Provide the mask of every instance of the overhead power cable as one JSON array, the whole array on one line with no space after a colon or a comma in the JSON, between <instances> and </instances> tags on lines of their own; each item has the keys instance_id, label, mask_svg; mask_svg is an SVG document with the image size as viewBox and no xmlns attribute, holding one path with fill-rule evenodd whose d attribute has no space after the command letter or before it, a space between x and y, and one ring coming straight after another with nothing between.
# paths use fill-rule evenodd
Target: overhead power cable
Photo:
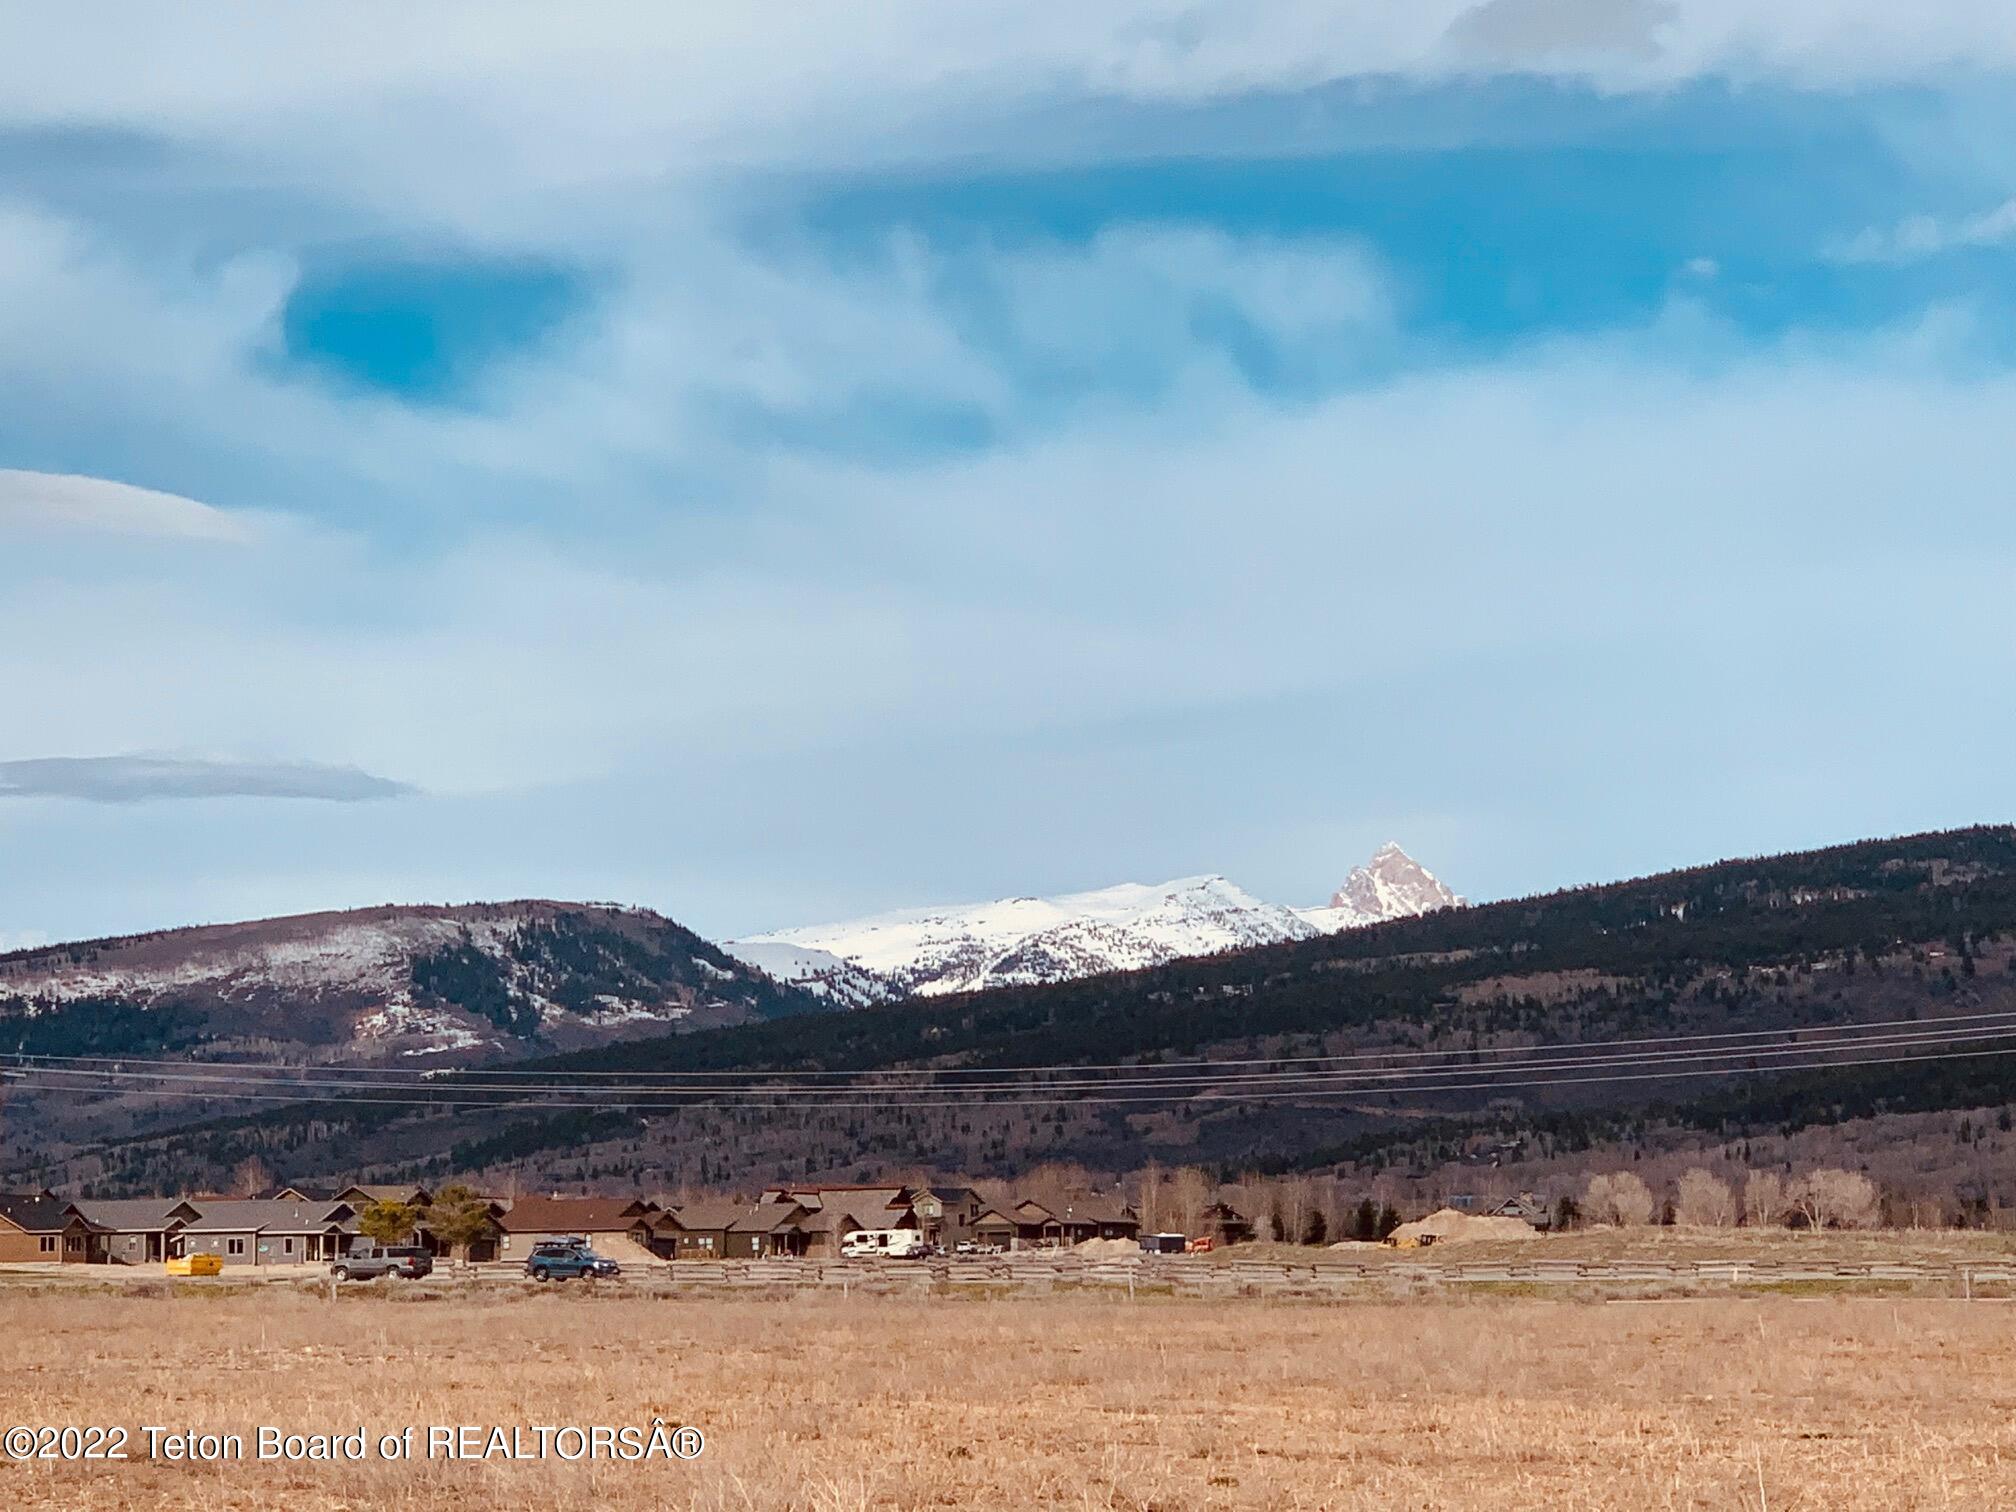
<instances>
[{"instance_id":1,"label":"overhead power cable","mask_svg":"<svg viewBox=\"0 0 2016 1512\"><path fill-rule=\"evenodd\" d=\"M1447 1059L1458 1056L1516 1056L1616 1048L1649 1050L1661 1046L1761 1040L1795 1040L1818 1044L1830 1037L1887 1029L1928 1029L1989 1021L2016 1023L2016 1009L1930 1018L1916 1017L1759 1030L1512 1045L1355 1051L1320 1055L1094 1063L962 1066L913 1066L826 1070L814 1068L660 1069L633 1071L564 1068L423 1068L371 1065L262 1066L257 1068L301 1074L401 1077L467 1086L469 1079L562 1081L647 1078L660 1080L739 1081L786 1075L802 1080L859 1080L921 1076L962 1077L1095 1073L1169 1073L1195 1069L1209 1072L1246 1067L1347 1065L1394 1060ZM122 1069L138 1066L189 1067L193 1065L250 1066L240 1062L195 1062L188 1059L66 1055L18 1052L0 1055L0 1060L22 1066L104 1065Z\"/></svg>"},{"instance_id":2,"label":"overhead power cable","mask_svg":"<svg viewBox=\"0 0 2016 1512\"><path fill-rule=\"evenodd\" d=\"M137 1096L151 1098L306 1103L428 1109L477 1108L495 1111L577 1110L667 1113L690 1110L774 1110L782 1108L931 1108L1166 1104L1187 1099L1171 1092L978 1097L967 1094L893 1099L886 1093L860 1100L825 1096L815 1104L764 1099L760 1088L747 1097L680 1102L584 1099L575 1091L560 1099L525 1096L522 1088L506 1099L423 1096L360 1097L347 1090L326 1096L319 1087L294 1083L269 1083L289 1090L264 1092L192 1087L94 1086L74 1080L50 1082L46 1076L102 1077L111 1073L43 1068L39 1074L14 1067L0 1075L38 1090ZM1362 1097L1379 1093L1434 1095L1465 1091L1610 1084L1898 1065L1947 1060L1992 1058L2016 1053L2016 1047L1833 1058L1865 1047L1866 1042L1847 1041L1825 1046L1788 1046L1783 1051L1803 1058L1769 1065L1659 1066L1655 1069L1605 1070L1594 1075L1498 1076L1451 1082L1386 1081L1343 1087L1333 1085L1207 1088L1187 1096L1189 1101L1283 1102ZM2016 1036L2016 1030L1955 1037L1950 1043L1997 1041ZM1444 1074L1474 1074L1474 1068L1451 1067ZM1017 1090L1042 1093L1041 1083ZM144 1080L162 1079L147 1073L131 1073ZM1535 1067L1501 1068L1524 1072Z\"/></svg>"},{"instance_id":3,"label":"overhead power cable","mask_svg":"<svg viewBox=\"0 0 2016 1512\"><path fill-rule=\"evenodd\" d=\"M1504 1076L1554 1070L1592 1070L1815 1055L2016 1038L2016 1014L1984 1020L1972 1017L1958 1028L1920 1022L1915 1032L1856 1035L1721 1048L1662 1049L1632 1054L1596 1055L1571 1054L1484 1066L1462 1063L1463 1051L1449 1052L1454 1064L1432 1067L1236 1072L1226 1075L1073 1077L1076 1067L1058 1066L1044 1081L1030 1078L937 1086L933 1070L908 1071L909 1084L811 1085L749 1073L738 1086L634 1085L582 1088L564 1083L495 1082L480 1071L432 1085L437 1093L495 1092L521 1098L539 1095L623 1095L669 1101L718 1097L777 1101L795 1098L824 1099L845 1091L871 1092L880 1100L899 1104L916 1093L955 1090L959 1093L1157 1091L1175 1097L1222 1088L1295 1089L1355 1085L1374 1090L1391 1087L1429 1088L1444 1079ZM30 1064L16 1068L29 1078L100 1078L115 1082L174 1082L212 1086L276 1086L341 1094L361 1090L413 1093L413 1084L399 1081L329 1080L314 1072L185 1062L170 1071ZM1535 1048L1574 1052L1577 1045ZM1155 1072L1163 1068L1145 1065L1129 1071Z\"/></svg>"}]
</instances>

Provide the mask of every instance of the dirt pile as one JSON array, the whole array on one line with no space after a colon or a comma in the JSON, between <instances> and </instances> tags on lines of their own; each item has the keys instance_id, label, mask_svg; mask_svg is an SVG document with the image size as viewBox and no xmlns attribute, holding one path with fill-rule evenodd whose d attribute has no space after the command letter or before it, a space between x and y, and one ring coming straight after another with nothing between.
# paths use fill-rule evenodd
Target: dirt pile
<instances>
[{"instance_id":1,"label":"dirt pile","mask_svg":"<svg viewBox=\"0 0 2016 1512\"><path fill-rule=\"evenodd\" d=\"M1142 1252L1137 1241L1121 1238L1087 1240L1072 1247L1071 1254L1090 1260L1114 1260L1140 1257Z\"/></svg>"},{"instance_id":2,"label":"dirt pile","mask_svg":"<svg viewBox=\"0 0 2016 1512\"><path fill-rule=\"evenodd\" d=\"M1538 1239L1540 1233L1523 1219L1508 1216L1494 1217L1468 1214L1451 1208L1442 1208L1421 1219L1402 1224L1394 1230L1393 1238L1429 1237L1437 1244L1471 1241Z\"/></svg>"}]
</instances>

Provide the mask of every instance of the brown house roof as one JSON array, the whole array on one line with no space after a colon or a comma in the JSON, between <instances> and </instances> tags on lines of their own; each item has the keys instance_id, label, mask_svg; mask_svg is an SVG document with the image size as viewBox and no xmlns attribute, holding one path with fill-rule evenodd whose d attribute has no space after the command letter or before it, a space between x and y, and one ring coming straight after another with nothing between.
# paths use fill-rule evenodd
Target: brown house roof
<instances>
[{"instance_id":1,"label":"brown house roof","mask_svg":"<svg viewBox=\"0 0 2016 1512\"><path fill-rule=\"evenodd\" d=\"M497 1220L501 1230L516 1233L575 1233L627 1231L639 1217L648 1217L658 1211L655 1205L628 1198L583 1198L529 1197L517 1199Z\"/></svg>"},{"instance_id":2,"label":"brown house roof","mask_svg":"<svg viewBox=\"0 0 2016 1512\"><path fill-rule=\"evenodd\" d=\"M137 1233L165 1231L179 1219L187 1221L197 1216L197 1208L178 1197L115 1200L81 1199L70 1205L95 1226L112 1232Z\"/></svg>"},{"instance_id":3,"label":"brown house roof","mask_svg":"<svg viewBox=\"0 0 2016 1512\"><path fill-rule=\"evenodd\" d=\"M1109 1197L1094 1195L1071 1200L1057 1216L1064 1221L1073 1224L1093 1223L1113 1225L1138 1223L1138 1215L1122 1201Z\"/></svg>"},{"instance_id":4,"label":"brown house roof","mask_svg":"<svg viewBox=\"0 0 2016 1512\"><path fill-rule=\"evenodd\" d=\"M760 1208L783 1209L785 1204L749 1204L733 1200L715 1199L690 1203L663 1215L672 1229L693 1232L725 1232L758 1212ZM661 1231L669 1225L662 1221L653 1225ZM792 1204L788 1211L798 1211L797 1205Z\"/></svg>"},{"instance_id":5,"label":"brown house roof","mask_svg":"<svg viewBox=\"0 0 2016 1512\"><path fill-rule=\"evenodd\" d=\"M871 1185L804 1184L777 1184L765 1189L764 1198L774 1200L773 1193L800 1202L809 1209L816 1210L835 1203L856 1213L883 1207L906 1208L911 1200L912 1190L906 1186L887 1183Z\"/></svg>"},{"instance_id":6,"label":"brown house roof","mask_svg":"<svg viewBox=\"0 0 2016 1512\"><path fill-rule=\"evenodd\" d=\"M89 1226L89 1221L76 1214L68 1203L45 1192L30 1194L0 1194L0 1219L16 1228L29 1233L46 1233L61 1232L75 1219Z\"/></svg>"},{"instance_id":7,"label":"brown house roof","mask_svg":"<svg viewBox=\"0 0 2016 1512\"><path fill-rule=\"evenodd\" d=\"M185 1226L188 1232L240 1232L319 1233L331 1228L342 1228L356 1216L347 1203L302 1203L286 1200L237 1199L217 1201L207 1200L191 1203L198 1215Z\"/></svg>"},{"instance_id":8,"label":"brown house roof","mask_svg":"<svg viewBox=\"0 0 2016 1512\"><path fill-rule=\"evenodd\" d=\"M336 1200L353 1200L360 1197L369 1202L428 1204L431 1195L426 1188L415 1185L381 1184L353 1184L337 1190L334 1194Z\"/></svg>"}]
</instances>

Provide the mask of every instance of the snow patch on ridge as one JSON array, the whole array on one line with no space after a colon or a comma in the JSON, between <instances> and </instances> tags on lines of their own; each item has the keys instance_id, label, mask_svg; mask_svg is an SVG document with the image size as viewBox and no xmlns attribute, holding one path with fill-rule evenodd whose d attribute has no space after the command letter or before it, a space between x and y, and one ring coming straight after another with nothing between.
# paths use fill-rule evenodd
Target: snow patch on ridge
<instances>
[{"instance_id":1,"label":"snow patch on ridge","mask_svg":"<svg viewBox=\"0 0 2016 1512\"><path fill-rule=\"evenodd\" d=\"M1294 909L1262 901L1218 874L1188 877L1159 884L1127 884L1053 897L1016 897L975 904L904 909L841 923L788 928L725 943L728 952L776 977L852 1007L905 995L935 996L1000 986L1031 985L1158 965L1169 960L1297 939L1457 904L1462 901L1393 844L1353 871L1325 908Z\"/></svg>"}]
</instances>

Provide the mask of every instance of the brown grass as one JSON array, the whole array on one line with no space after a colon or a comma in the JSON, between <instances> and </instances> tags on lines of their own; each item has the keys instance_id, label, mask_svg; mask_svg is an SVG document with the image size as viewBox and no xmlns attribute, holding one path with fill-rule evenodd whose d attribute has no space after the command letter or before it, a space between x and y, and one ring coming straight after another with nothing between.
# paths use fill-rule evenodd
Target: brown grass
<instances>
[{"instance_id":1,"label":"brown grass","mask_svg":"<svg viewBox=\"0 0 2016 1512\"><path fill-rule=\"evenodd\" d=\"M164 1298L46 1293L0 1296L0 1418L9 1423L169 1423L248 1432L259 1422L301 1431L362 1425L697 1422L708 1449L696 1464L168 1465L0 1466L0 1506L176 1508L918 1508L922 1507L1530 1509L2003 1507L2016 1504L2016 1312L1996 1303L1755 1300L1612 1306L1519 1300L1316 1307L1090 1300L689 1302L564 1294L427 1301L347 1294L337 1303L279 1288Z\"/></svg>"},{"instance_id":2,"label":"brown grass","mask_svg":"<svg viewBox=\"0 0 2016 1512\"><path fill-rule=\"evenodd\" d=\"M1648 1225L1639 1227L1578 1229L1530 1240L1445 1242L1425 1251L1401 1251L1383 1245L1351 1244L1339 1249L1266 1243L1240 1245L1214 1252L1215 1263L1265 1259L1293 1263L1343 1262L1420 1264L1489 1261L1686 1261L1737 1260L1829 1264L1887 1262L1947 1265L2003 1263L2016 1259L2016 1234L1973 1230L1830 1230L1817 1232L1779 1228L1726 1228Z\"/></svg>"}]
</instances>

